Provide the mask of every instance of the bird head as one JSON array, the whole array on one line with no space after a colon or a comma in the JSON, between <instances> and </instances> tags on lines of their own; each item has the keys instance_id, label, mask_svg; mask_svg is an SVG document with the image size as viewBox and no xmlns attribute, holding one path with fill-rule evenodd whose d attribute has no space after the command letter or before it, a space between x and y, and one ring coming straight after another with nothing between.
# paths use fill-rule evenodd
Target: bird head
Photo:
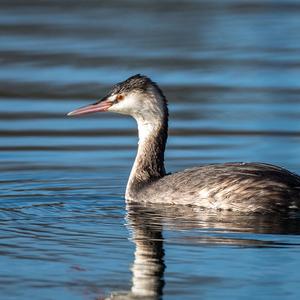
<instances>
[{"instance_id":1,"label":"bird head","mask_svg":"<svg viewBox=\"0 0 300 300\"><path fill-rule=\"evenodd\" d=\"M143 75L137 74L113 86L110 92L105 96L96 102L70 112L67 116L74 116L92 113L109 111L132 116L136 119L139 120L153 121L161 119L167 116L167 107L166 100L162 92L155 82L154 82L149 78Z\"/></svg>"}]
</instances>

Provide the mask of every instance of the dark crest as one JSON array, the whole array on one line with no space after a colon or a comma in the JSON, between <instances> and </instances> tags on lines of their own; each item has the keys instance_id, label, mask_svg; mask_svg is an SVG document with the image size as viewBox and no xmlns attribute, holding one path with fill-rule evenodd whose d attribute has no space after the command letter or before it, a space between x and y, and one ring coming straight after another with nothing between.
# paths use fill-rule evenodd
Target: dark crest
<instances>
[{"instance_id":1,"label":"dark crest","mask_svg":"<svg viewBox=\"0 0 300 300\"><path fill-rule=\"evenodd\" d=\"M162 96L164 95L156 83L152 81L149 77L140 74L136 74L136 75L130 77L124 81L116 84L113 88L111 92L112 94L121 93L128 93L134 90L141 92L146 92L149 86L154 86L159 92Z\"/></svg>"}]
</instances>

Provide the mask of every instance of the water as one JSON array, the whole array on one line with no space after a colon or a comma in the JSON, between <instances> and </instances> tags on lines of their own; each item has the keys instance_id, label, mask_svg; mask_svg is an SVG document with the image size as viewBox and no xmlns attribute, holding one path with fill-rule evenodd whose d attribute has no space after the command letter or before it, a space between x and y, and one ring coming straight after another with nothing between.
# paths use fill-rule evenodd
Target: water
<instances>
[{"instance_id":1,"label":"water","mask_svg":"<svg viewBox=\"0 0 300 300\"><path fill-rule=\"evenodd\" d=\"M131 288L145 299L299 299L300 217L274 218L235 215L223 213L210 214L188 208L154 207L126 207L123 196L126 182L135 154L137 140L135 122L129 118L110 114L92 115L85 118L65 118L67 112L101 97L112 84L137 73L147 74L160 84L168 98L170 111L170 134L166 157L168 172L205 163L232 161L262 161L283 166L300 174L300 101L300 64L299 1L153 1L111 1L1 0L0 5L0 201L0 298L5 300L20 299L98 299L112 298L117 299L132 299Z\"/></svg>"}]
</instances>

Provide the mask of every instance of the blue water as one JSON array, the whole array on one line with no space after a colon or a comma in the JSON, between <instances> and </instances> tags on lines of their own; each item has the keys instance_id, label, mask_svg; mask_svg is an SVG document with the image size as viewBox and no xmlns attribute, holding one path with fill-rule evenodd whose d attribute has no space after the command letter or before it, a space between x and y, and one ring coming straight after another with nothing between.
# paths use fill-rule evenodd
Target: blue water
<instances>
[{"instance_id":1,"label":"blue water","mask_svg":"<svg viewBox=\"0 0 300 300\"><path fill-rule=\"evenodd\" d=\"M228 213L209 213L182 207L130 207L125 205L124 190L136 150L137 138L136 124L131 118L106 113L82 118L67 118L66 113L78 107L92 102L105 94L110 86L136 73L146 74L159 84L167 96L170 112L170 129L166 157L167 171L172 171L207 163L233 161L262 161L282 166L300 174L300 34L300 1L233 1L157 1L1 0L0 5L0 295L0 300L27 299L38 300L119 299L299 299L300 270L300 216L270 218L259 216L241 216ZM130 290L138 291L140 298L135 298Z\"/></svg>"}]
</instances>

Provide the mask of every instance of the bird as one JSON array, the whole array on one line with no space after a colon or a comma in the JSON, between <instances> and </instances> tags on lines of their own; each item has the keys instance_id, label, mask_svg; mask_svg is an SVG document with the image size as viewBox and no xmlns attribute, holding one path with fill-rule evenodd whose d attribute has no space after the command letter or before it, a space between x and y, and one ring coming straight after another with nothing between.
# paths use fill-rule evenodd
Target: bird
<instances>
[{"instance_id":1,"label":"bird","mask_svg":"<svg viewBox=\"0 0 300 300\"><path fill-rule=\"evenodd\" d=\"M168 133L168 104L166 98L158 84L145 75L137 74L121 82L114 85L108 94L93 104L85 106L70 112L67 116L77 116L97 112L113 112L132 116L137 122L139 140L136 157L133 164L126 187L125 198L127 203L142 203L195 206L204 210L207 209L215 211L223 210L244 213L260 213L265 214L298 211L300 207L300 176L281 167L265 163L253 162L254 163L233 162L202 165L173 173L167 173L164 164L164 157Z\"/></svg>"}]
</instances>

